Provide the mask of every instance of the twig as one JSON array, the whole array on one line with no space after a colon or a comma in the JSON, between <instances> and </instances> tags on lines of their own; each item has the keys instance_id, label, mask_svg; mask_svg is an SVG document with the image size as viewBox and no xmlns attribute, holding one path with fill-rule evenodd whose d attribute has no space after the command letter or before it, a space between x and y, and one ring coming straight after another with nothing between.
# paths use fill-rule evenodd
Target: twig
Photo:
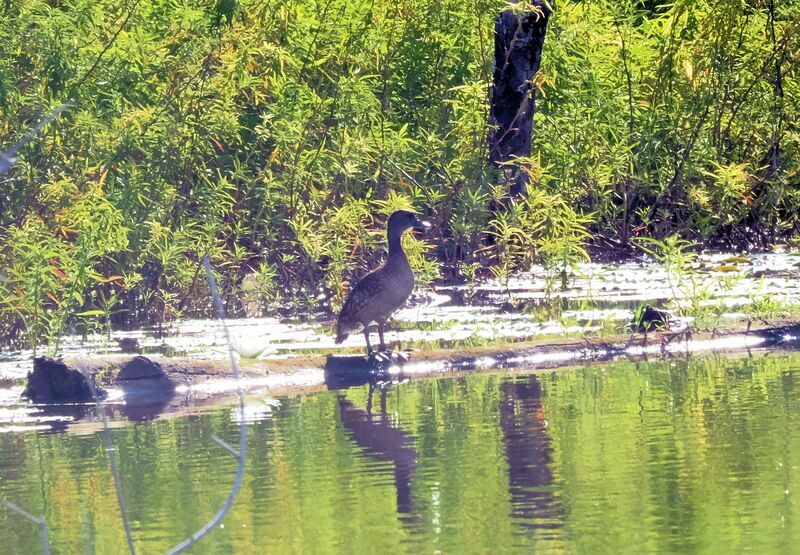
<instances>
[{"instance_id":1,"label":"twig","mask_svg":"<svg viewBox=\"0 0 800 555\"><path fill-rule=\"evenodd\" d=\"M240 387L238 391L240 414L240 439L238 452L228 444L215 436L211 438L237 459L238 465L236 475L229 495L225 503L213 517L207 523L191 536L167 552L171 555L178 553L188 548L211 532L230 510L241 485L243 474L247 443L247 428L245 420L244 401L244 393ZM226 337L233 375L237 381L240 377L240 373L234 352L230 331L225 321L225 311L219 293L218 287L209 261L207 256L203 256L202 261L211 290L214 306L217 316L222 322Z\"/></svg>"},{"instance_id":2,"label":"twig","mask_svg":"<svg viewBox=\"0 0 800 555\"><path fill-rule=\"evenodd\" d=\"M690 156L703 125L709 113L710 108L710 104L707 104L693 130L687 145L684 149L680 160L676 167L672 177L665 189L656 197L644 219L646 223L650 221L655 214L664 195L672 192L679 181L683 172L685 164L689 160Z\"/></svg>"},{"instance_id":3,"label":"twig","mask_svg":"<svg viewBox=\"0 0 800 555\"><path fill-rule=\"evenodd\" d=\"M241 457L239 452L237 451L226 442L220 438L215 435L210 436L215 442L229 452L233 456L238 459Z\"/></svg>"},{"instance_id":4,"label":"twig","mask_svg":"<svg viewBox=\"0 0 800 555\"><path fill-rule=\"evenodd\" d=\"M628 95L629 121L629 133L628 144L632 147L635 128L635 118L633 94L632 78L628 62L628 56L626 46L625 36L623 32L618 18L615 16L614 22L621 40L621 57L626 78L627 91Z\"/></svg>"},{"instance_id":5,"label":"twig","mask_svg":"<svg viewBox=\"0 0 800 555\"><path fill-rule=\"evenodd\" d=\"M45 555L49 555L50 551L46 522L43 518L39 518L35 517L18 506L10 502L4 500L0 502L10 510L20 515L34 523L39 527L43 543L43 552Z\"/></svg>"},{"instance_id":6,"label":"twig","mask_svg":"<svg viewBox=\"0 0 800 555\"><path fill-rule=\"evenodd\" d=\"M62 112L72 106L71 101L62 105L51 112L46 116L34 127L25 135L14 144L8 151L4 152L0 151L0 174L11 168L17 161L15 155L20 149L37 135L42 129Z\"/></svg>"},{"instance_id":7,"label":"twig","mask_svg":"<svg viewBox=\"0 0 800 555\"><path fill-rule=\"evenodd\" d=\"M129 10L123 21L117 30L95 60L91 67L78 82L76 86L79 87L85 83L88 78L98 66L104 56L114 43L128 22L138 5L138 0Z\"/></svg>"}]
</instances>

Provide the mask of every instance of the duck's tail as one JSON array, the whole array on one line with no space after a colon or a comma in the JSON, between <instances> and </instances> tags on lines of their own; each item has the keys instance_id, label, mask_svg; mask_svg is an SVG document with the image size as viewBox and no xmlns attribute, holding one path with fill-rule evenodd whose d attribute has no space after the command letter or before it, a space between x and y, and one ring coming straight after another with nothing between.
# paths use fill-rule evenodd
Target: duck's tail
<instances>
[{"instance_id":1,"label":"duck's tail","mask_svg":"<svg viewBox=\"0 0 800 555\"><path fill-rule=\"evenodd\" d=\"M349 335L349 331L345 329L345 327L341 322L337 322L336 335L335 343L338 344L342 343Z\"/></svg>"}]
</instances>

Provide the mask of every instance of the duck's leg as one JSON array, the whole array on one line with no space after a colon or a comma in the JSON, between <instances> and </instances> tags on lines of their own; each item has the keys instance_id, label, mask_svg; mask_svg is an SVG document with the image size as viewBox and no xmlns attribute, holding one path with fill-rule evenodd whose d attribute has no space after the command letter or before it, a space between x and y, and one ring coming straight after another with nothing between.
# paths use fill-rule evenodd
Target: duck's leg
<instances>
[{"instance_id":1,"label":"duck's leg","mask_svg":"<svg viewBox=\"0 0 800 555\"><path fill-rule=\"evenodd\" d=\"M368 356L373 356L374 352L370 344L369 335L369 330L368 325L364 327L364 331L363 331L366 342Z\"/></svg>"},{"instance_id":2,"label":"duck's leg","mask_svg":"<svg viewBox=\"0 0 800 555\"><path fill-rule=\"evenodd\" d=\"M383 352L388 351L384 339L384 333L385 329L386 321L378 322L378 330L380 343L379 346L379 352Z\"/></svg>"},{"instance_id":3,"label":"duck's leg","mask_svg":"<svg viewBox=\"0 0 800 555\"><path fill-rule=\"evenodd\" d=\"M366 409L368 415L371 416L372 414L372 407L374 388L375 386L373 381L369 381L369 391L367 404Z\"/></svg>"}]
</instances>

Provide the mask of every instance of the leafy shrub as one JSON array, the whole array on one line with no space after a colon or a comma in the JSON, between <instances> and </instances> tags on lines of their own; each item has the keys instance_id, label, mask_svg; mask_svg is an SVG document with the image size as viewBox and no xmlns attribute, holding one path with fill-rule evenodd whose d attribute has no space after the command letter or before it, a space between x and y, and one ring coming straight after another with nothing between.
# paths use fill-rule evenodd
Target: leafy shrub
<instances>
[{"instance_id":1,"label":"leafy shrub","mask_svg":"<svg viewBox=\"0 0 800 555\"><path fill-rule=\"evenodd\" d=\"M336 309L351 281L379 262L383 218L393 206L413 206L435 224L427 244L407 239L410 256L423 284L439 274L428 245L436 243L436 258L450 266L491 262L500 280L536 260L546 264L548 283L564 285L594 237L623 251L640 235L661 240L674 234L697 243L714 237L734 244L766 246L798 229L800 135L790 123L798 120L798 3L682 0L663 5L633 1L559 2L550 20L536 90L534 158L515 161L534 176L531 197L505 212L488 209L504 195L491 189L497 178L487 162L488 96L492 76L494 16L508 5L500 0L309 1L190 2L25 1L0 4L0 129L0 145L10 144L52 107L73 99L73 105L19 153L20 162L4 176L0 204L0 260L7 276L1 283L0 333L38 343L66 330L123 323L165 323L180 316L210 314L199 262L202 255L211 257L234 314L244 310L243 279L257 269L258 312L281 296L281 304L308 303Z\"/></svg>"}]
</instances>

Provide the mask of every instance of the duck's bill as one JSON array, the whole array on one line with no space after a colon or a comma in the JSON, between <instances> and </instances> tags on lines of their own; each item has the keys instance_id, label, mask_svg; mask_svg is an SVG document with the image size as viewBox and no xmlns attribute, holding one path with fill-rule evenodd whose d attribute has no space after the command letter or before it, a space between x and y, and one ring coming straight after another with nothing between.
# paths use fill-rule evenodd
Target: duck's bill
<instances>
[{"instance_id":1,"label":"duck's bill","mask_svg":"<svg viewBox=\"0 0 800 555\"><path fill-rule=\"evenodd\" d=\"M424 222L417 219L414 224L413 229L415 235L425 235L431 226L430 222Z\"/></svg>"}]
</instances>

